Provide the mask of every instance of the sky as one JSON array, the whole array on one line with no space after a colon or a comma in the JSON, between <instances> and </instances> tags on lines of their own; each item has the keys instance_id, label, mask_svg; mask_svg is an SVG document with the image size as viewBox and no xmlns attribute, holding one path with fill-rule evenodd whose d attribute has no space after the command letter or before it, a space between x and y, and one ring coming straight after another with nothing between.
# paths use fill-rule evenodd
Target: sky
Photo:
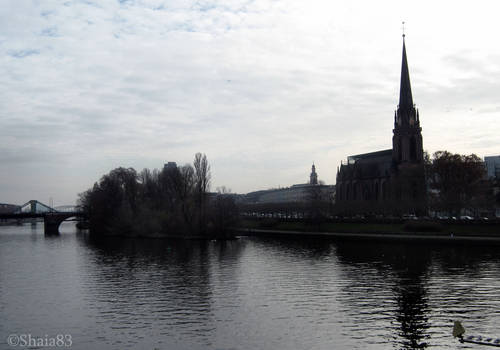
<instances>
[{"instance_id":1,"label":"sky","mask_svg":"<svg viewBox=\"0 0 500 350\"><path fill-rule=\"evenodd\" d=\"M208 0L2 0L0 9L0 203L22 204L32 199L56 205L74 204L78 194L89 188L105 174L116 167L161 168L165 162L192 163L196 151L206 154L211 166L212 190L224 185L237 194L307 182L314 161L320 180L334 185L338 165L350 155L392 148L393 115L398 103L402 45L402 21L405 21L406 47L414 102L420 112L424 149L431 153L441 150L465 154L474 153L481 157L500 154L500 41L499 1L438 1L234 0L230 1Z\"/></svg>"}]
</instances>

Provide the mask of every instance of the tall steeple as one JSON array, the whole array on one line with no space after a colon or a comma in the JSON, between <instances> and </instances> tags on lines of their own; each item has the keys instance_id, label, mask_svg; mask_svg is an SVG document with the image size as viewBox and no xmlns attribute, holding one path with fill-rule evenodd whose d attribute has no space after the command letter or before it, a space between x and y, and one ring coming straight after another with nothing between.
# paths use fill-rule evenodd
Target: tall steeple
<instances>
[{"instance_id":1,"label":"tall steeple","mask_svg":"<svg viewBox=\"0 0 500 350\"><path fill-rule=\"evenodd\" d=\"M405 36L403 33L403 50L402 57L401 76L400 89L399 108L406 111L410 111L413 107L413 102L411 88L409 73L407 59L405 43Z\"/></svg>"},{"instance_id":2,"label":"tall steeple","mask_svg":"<svg viewBox=\"0 0 500 350\"><path fill-rule=\"evenodd\" d=\"M403 44L399 104L395 114L393 137L393 159L396 163L413 162L422 162L423 158L423 149L419 115L418 111L413 103L405 43L405 34L403 34Z\"/></svg>"}]
</instances>

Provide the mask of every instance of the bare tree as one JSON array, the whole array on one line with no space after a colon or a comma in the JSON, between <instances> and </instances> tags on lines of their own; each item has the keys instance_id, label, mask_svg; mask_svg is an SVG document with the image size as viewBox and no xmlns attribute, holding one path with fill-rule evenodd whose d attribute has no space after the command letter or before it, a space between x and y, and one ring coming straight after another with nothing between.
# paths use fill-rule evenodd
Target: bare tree
<instances>
[{"instance_id":1,"label":"bare tree","mask_svg":"<svg viewBox=\"0 0 500 350\"><path fill-rule=\"evenodd\" d=\"M196 203L198 210L198 214L199 232L204 234L206 223L206 208L207 194L209 190L210 186L211 177L210 168L206 155L200 153L196 153L195 158L193 163L194 167L194 175L195 193Z\"/></svg>"},{"instance_id":2,"label":"bare tree","mask_svg":"<svg viewBox=\"0 0 500 350\"><path fill-rule=\"evenodd\" d=\"M207 193L209 191L211 178L210 167L206 155L200 153L196 153L195 158L193 163L195 171L195 183L198 193L203 194Z\"/></svg>"}]
</instances>

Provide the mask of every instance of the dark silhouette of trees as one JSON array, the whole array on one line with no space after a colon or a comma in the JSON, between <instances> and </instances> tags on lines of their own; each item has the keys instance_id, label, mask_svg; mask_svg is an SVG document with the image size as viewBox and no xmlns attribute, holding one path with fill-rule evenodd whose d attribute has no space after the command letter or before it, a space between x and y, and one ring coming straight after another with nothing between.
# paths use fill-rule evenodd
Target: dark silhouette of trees
<instances>
[{"instance_id":1,"label":"dark silhouette of trees","mask_svg":"<svg viewBox=\"0 0 500 350\"><path fill-rule=\"evenodd\" d=\"M197 152L193 165L166 167L161 170L144 169L139 174L132 168L118 168L105 175L90 189L79 195L79 203L87 214L89 219L89 227L92 233L99 234L133 236L155 236L212 237L227 237L230 226L236 222L238 216L232 197L226 197L224 193L210 197L209 192L211 176L207 156Z\"/></svg>"},{"instance_id":2,"label":"dark silhouette of trees","mask_svg":"<svg viewBox=\"0 0 500 350\"><path fill-rule=\"evenodd\" d=\"M217 189L217 193L210 202L210 221L213 225L212 229L217 232L220 238L229 238L231 235L231 229L237 224L239 216L239 210L234 197L230 190L223 186Z\"/></svg>"},{"instance_id":3,"label":"dark silhouette of trees","mask_svg":"<svg viewBox=\"0 0 500 350\"><path fill-rule=\"evenodd\" d=\"M318 224L324 220L328 213L329 209L329 204L325 195L322 190L323 186L319 185L311 185L307 188L306 199L308 210L308 218L312 224Z\"/></svg>"},{"instance_id":4,"label":"dark silhouette of trees","mask_svg":"<svg viewBox=\"0 0 500 350\"><path fill-rule=\"evenodd\" d=\"M486 170L484 164L476 154L467 155L453 154L447 151L437 151L427 164L427 171L430 190L430 207L435 211L445 212L458 217L464 209L471 211L475 211L479 208L490 205L491 197L491 187L486 177Z\"/></svg>"},{"instance_id":5,"label":"dark silhouette of trees","mask_svg":"<svg viewBox=\"0 0 500 350\"><path fill-rule=\"evenodd\" d=\"M206 220L206 212L207 194L209 190L211 177L210 171L210 167L207 160L206 155L200 153L196 153L194 161L194 178L195 198L198 216L197 222L199 227L198 228L199 232L203 232L207 226L205 226Z\"/></svg>"},{"instance_id":6,"label":"dark silhouette of trees","mask_svg":"<svg viewBox=\"0 0 500 350\"><path fill-rule=\"evenodd\" d=\"M111 227L124 230L127 234L129 223L127 219L132 211L137 208L137 175L134 169L117 168L101 178L100 182L94 184L93 188L84 192L79 195L79 204L92 220L89 221L91 230L100 227L107 229ZM118 220L118 218L123 218L123 220Z\"/></svg>"}]
</instances>

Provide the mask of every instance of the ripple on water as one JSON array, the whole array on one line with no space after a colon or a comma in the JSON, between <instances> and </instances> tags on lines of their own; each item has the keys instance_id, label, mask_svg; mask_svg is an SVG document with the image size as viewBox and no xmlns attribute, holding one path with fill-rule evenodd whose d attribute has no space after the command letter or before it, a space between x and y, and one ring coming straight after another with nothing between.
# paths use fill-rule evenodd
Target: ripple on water
<instances>
[{"instance_id":1,"label":"ripple on water","mask_svg":"<svg viewBox=\"0 0 500 350\"><path fill-rule=\"evenodd\" d=\"M496 249L487 247L453 247L328 241L244 238L233 242L180 242L149 240L113 240L97 243L68 229L59 237L46 240L40 230L23 227L5 230L0 227L0 310L6 321L0 323L1 336L23 329L53 334L62 331L71 331L75 340L74 349L162 348L279 349L291 348L310 349L347 348L351 349L424 348L446 349L458 345L450 335L453 319L461 319L472 333L496 335L500 314L500 256Z\"/></svg>"}]
</instances>

